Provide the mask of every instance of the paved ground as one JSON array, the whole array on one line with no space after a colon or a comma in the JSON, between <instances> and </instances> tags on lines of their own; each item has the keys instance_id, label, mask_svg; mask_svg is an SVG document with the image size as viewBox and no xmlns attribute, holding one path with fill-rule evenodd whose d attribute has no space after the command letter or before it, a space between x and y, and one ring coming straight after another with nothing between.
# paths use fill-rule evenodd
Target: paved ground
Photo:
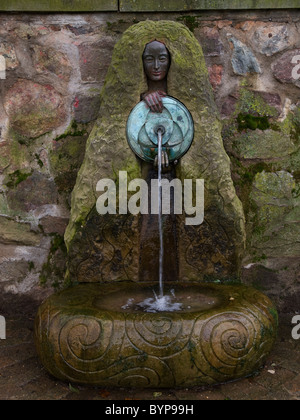
<instances>
[{"instance_id":1,"label":"paved ground","mask_svg":"<svg viewBox=\"0 0 300 420\"><path fill-rule=\"evenodd\" d=\"M206 388L156 390L116 390L82 386L60 382L49 376L40 363L37 357L33 341L33 323L38 303L27 297L11 295L0 295L0 314L6 317L7 325L7 340L0 340L0 400L141 400L300 400L300 341L293 340L291 336L292 325L291 321L294 314L281 314L280 320L279 336L275 347L265 367L254 376L237 382Z\"/></svg>"}]
</instances>

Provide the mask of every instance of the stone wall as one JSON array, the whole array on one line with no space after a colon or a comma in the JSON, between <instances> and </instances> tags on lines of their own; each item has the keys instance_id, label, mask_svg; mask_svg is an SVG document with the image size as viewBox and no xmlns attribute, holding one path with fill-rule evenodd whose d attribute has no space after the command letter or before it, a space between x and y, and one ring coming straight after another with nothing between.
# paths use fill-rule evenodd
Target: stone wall
<instances>
[{"instance_id":1,"label":"stone wall","mask_svg":"<svg viewBox=\"0 0 300 420\"><path fill-rule=\"evenodd\" d=\"M127 28L138 21L167 19L182 22L191 30L202 45L217 104L223 120L223 136L225 148L232 161L232 176L246 213L248 238L242 273L242 282L255 285L275 299L281 310L299 309L300 291L299 273L300 259L300 89L300 9L264 11L215 11L160 13L127 13L109 12L78 14L0 14L0 56L5 57L6 71L0 72L0 289L20 293L38 293L41 283L51 287L62 284L66 258L63 237L69 219L70 197L85 151L85 144L98 113L100 92L115 44Z\"/></svg>"}]
</instances>

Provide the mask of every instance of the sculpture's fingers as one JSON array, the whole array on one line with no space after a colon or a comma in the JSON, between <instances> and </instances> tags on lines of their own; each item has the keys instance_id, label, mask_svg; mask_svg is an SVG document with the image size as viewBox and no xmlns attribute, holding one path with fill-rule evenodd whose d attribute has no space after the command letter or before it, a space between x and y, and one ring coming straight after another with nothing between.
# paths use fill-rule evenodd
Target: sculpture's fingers
<instances>
[{"instance_id":1,"label":"sculpture's fingers","mask_svg":"<svg viewBox=\"0 0 300 420\"><path fill-rule=\"evenodd\" d=\"M151 111L155 112L154 109L154 103L153 99L151 95L149 95L146 97L146 101L148 105L151 110Z\"/></svg>"},{"instance_id":2,"label":"sculpture's fingers","mask_svg":"<svg viewBox=\"0 0 300 420\"><path fill-rule=\"evenodd\" d=\"M151 94L147 96L147 101L148 99L149 106L152 112L158 112L158 106L154 97L153 94Z\"/></svg>"},{"instance_id":3,"label":"sculpture's fingers","mask_svg":"<svg viewBox=\"0 0 300 420\"><path fill-rule=\"evenodd\" d=\"M144 99L144 102L145 100L147 106L149 107L152 112L156 112L155 109L155 104L153 98L151 94L147 95Z\"/></svg>"},{"instance_id":4,"label":"sculpture's fingers","mask_svg":"<svg viewBox=\"0 0 300 420\"><path fill-rule=\"evenodd\" d=\"M158 91L159 95L163 97L167 96L167 93L163 91Z\"/></svg>"},{"instance_id":5,"label":"sculpture's fingers","mask_svg":"<svg viewBox=\"0 0 300 420\"><path fill-rule=\"evenodd\" d=\"M164 152L162 152L161 157L161 165L163 169L165 164L164 156Z\"/></svg>"},{"instance_id":6,"label":"sculpture's fingers","mask_svg":"<svg viewBox=\"0 0 300 420\"><path fill-rule=\"evenodd\" d=\"M162 96L161 97L160 92L155 92L156 103L157 103L158 108L158 112L162 113L161 112L163 111L163 107Z\"/></svg>"},{"instance_id":7,"label":"sculpture's fingers","mask_svg":"<svg viewBox=\"0 0 300 420\"><path fill-rule=\"evenodd\" d=\"M169 165L169 160L167 152L165 150L164 155L165 167L167 168Z\"/></svg>"},{"instance_id":8,"label":"sculpture's fingers","mask_svg":"<svg viewBox=\"0 0 300 420\"><path fill-rule=\"evenodd\" d=\"M158 93L156 92L151 95L151 96L153 100L154 104L155 112L162 112L160 111L161 109L161 99Z\"/></svg>"},{"instance_id":9,"label":"sculpture's fingers","mask_svg":"<svg viewBox=\"0 0 300 420\"><path fill-rule=\"evenodd\" d=\"M146 96L144 99L144 101L149 109L150 107L151 109L151 105L149 101L149 96Z\"/></svg>"}]
</instances>

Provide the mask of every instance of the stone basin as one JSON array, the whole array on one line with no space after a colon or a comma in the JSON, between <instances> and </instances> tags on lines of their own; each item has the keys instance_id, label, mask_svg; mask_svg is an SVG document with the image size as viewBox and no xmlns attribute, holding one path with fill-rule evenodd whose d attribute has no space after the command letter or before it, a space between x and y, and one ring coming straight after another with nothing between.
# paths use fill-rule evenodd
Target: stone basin
<instances>
[{"instance_id":1,"label":"stone basin","mask_svg":"<svg viewBox=\"0 0 300 420\"><path fill-rule=\"evenodd\" d=\"M270 352L276 338L277 326L277 313L271 301L264 295L255 289L240 285L229 285L189 283L169 284L165 285L165 294L175 294L174 301L181 303L180 309L174 311L146 312L140 307L139 303L154 296L153 291L157 290L157 285L142 283L121 283L111 284L81 284L53 295L42 304L36 317L35 332L36 345L41 361L49 372L57 378L70 382L110 387L151 387L156 388L187 387L226 382L250 375L262 366Z\"/></svg>"}]
</instances>

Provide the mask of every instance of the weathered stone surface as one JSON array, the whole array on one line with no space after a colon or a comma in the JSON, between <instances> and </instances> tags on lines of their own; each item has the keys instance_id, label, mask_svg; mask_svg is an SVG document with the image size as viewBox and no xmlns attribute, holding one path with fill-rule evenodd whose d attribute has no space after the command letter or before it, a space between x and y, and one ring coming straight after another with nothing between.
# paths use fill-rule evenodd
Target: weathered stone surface
<instances>
[{"instance_id":1,"label":"weathered stone surface","mask_svg":"<svg viewBox=\"0 0 300 420\"><path fill-rule=\"evenodd\" d=\"M291 35L287 26L270 24L266 23L268 24L260 25L255 31L253 40L259 52L267 56L271 56L279 52L283 51L292 45L293 45L293 39Z\"/></svg>"},{"instance_id":2,"label":"weathered stone surface","mask_svg":"<svg viewBox=\"0 0 300 420\"><path fill-rule=\"evenodd\" d=\"M9 166L10 162L10 149L7 143L5 142L6 143L2 142L4 143L0 143L0 148L1 152L0 159L0 169L1 173Z\"/></svg>"},{"instance_id":3,"label":"weathered stone surface","mask_svg":"<svg viewBox=\"0 0 300 420\"><path fill-rule=\"evenodd\" d=\"M0 43L0 55L2 55L5 59L6 66L6 70L14 69L18 67L19 63L17 58L14 46L10 44L5 42L6 43L1 42L3 43Z\"/></svg>"},{"instance_id":4,"label":"weathered stone surface","mask_svg":"<svg viewBox=\"0 0 300 420\"><path fill-rule=\"evenodd\" d=\"M250 264L246 262L242 272L242 279L243 283L257 288L267 294L276 306L279 312L288 313L297 312L300 304L300 262L299 257L288 257L282 258L277 257L273 258L265 258ZM250 258L247 262L256 260Z\"/></svg>"},{"instance_id":5,"label":"weathered stone surface","mask_svg":"<svg viewBox=\"0 0 300 420\"><path fill-rule=\"evenodd\" d=\"M173 284L177 299L191 298L198 302L196 307L178 312L160 313L147 313L128 307L128 297L133 298L137 302L152 294L153 284L138 285L129 282L116 285L80 285L52 296L40 307L35 324L35 339L39 356L46 369L57 378L71 382L113 387L162 388L187 387L224 382L243 377L252 373L262 365L272 348L275 341L277 330L277 313L271 301L258 291L244 286L233 286L185 284Z\"/></svg>"},{"instance_id":6,"label":"weathered stone surface","mask_svg":"<svg viewBox=\"0 0 300 420\"><path fill-rule=\"evenodd\" d=\"M44 217L40 219L40 226L42 227L43 231L45 234L49 234L56 233L62 236L64 235L66 228L68 224L69 220L68 218L64 218L52 216L49 215Z\"/></svg>"},{"instance_id":7,"label":"weathered stone surface","mask_svg":"<svg viewBox=\"0 0 300 420\"><path fill-rule=\"evenodd\" d=\"M238 101L238 94L232 94L225 98L222 104L221 111L222 116L227 117L229 117L233 115L236 110L236 106Z\"/></svg>"},{"instance_id":8,"label":"weathered stone surface","mask_svg":"<svg viewBox=\"0 0 300 420\"><path fill-rule=\"evenodd\" d=\"M26 22L22 22L15 28L16 32L16 35L21 38L25 40L29 40L33 38L38 38L36 37L48 35L51 31L51 29L50 28L40 24L31 25Z\"/></svg>"},{"instance_id":9,"label":"weathered stone surface","mask_svg":"<svg viewBox=\"0 0 300 420\"><path fill-rule=\"evenodd\" d=\"M215 65L208 67L209 76L210 82L211 83L214 90L216 90L222 83L222 81L224 73L224 69L222 65L216 65L215 63Z\"/></svg>"},{"instance_id":10,"label":"weathered stone surface","mask_svg":"<svg viewBox=\"0 0 300 420\"><path fill-rule=\"evenodd\" d=\"M17 136L11 132L6 136L10 138L5 141L0 142L0 151L1 149L0 158L0 172L4 173L6 170L10 175L18 171L24 173L30 173L30 167L32 160L28 149L26 145L19 142Z\"/></svg>"},{"instance_id":11,"label":"weathered stone surface","mask_svg":"<svg viewBox=\"0 0 300 420\"><path fill-rule=\"evenodd\" d=\"M269 105L269 107L275 108L278 112L279 113L276 115L272 114L275 116L279 116L281 114L283 106L281 98L279 94L275 93L268 92L264 91L258 91L257 94L259 94L264 101Z\"/></svg>"},{"instance_id":12,"label":"weathered stone surface","mask_svg":"<svg viewBox=\"0 0 300 420\"><path fill-rule=\"evenodd\" d=\"M19 183L16 187L8 192L7 197L10 208L14 210L28 212L46 204L57 204L58 194L57 187L53 180L42 174L38 172L34 172L32 175L22 182Z\"/></svg>"},{"instance_id":13,"label":"weathered stone surface","mask_svg":"<svg viewBox=\"0 0 300 420\"><path fill-rule=\"evenodd\" d=\"M78 46L80 63L80 68L82 81L87 82L103 82L105 78L108 68L110 64L112 54L112 50L115 42L112 37L103 36L100 42L96 43L84 43Z\"/></svg>"},{"instance_id":14,"label":"weathered stone surface","mask_svg":"<svg viewBox=\"0 0 300 420\"><path fill-rule=\"evenodd\" d=\"M253 227L253 234L251 242L252 248L257 251L257 257L299 257L300 253L299 234L300 236L300 210L299 185L295 180L291 174L285 171L281 171L274 173L269 173L265 172L256 175L252 191L250 197L252 205L255 205L255 214L252 214L254 226Z\"/></svg>"},{"instance_id":15,"label":"weathered stone surface","mask_svg":"<svg viewBox=\"0 0 300 420\"><path fill-rule=\"evenodd\" d=\"M268 92L256 91L251 89L245 88L241 88L237 96L238 98L238 103L236 109L236 114L240 113L249 114L254 116L271 118L278 117L281 111L278 107L278 102L279 100L275 93L270 95ZM276 102L276 105L273 103Z\"/></svg>"},{"instance_id":16,"label":"weathered stone surface","mask_svg":"<svg viewBox=\"0 0 300 420\"><path fill-rule=\"evenodd\" d=\"M242 207L234 189L230 171L230 163L223 146L221 135L221 127L202 51L195 37L186 27L178 23L167 21L154 22L147 21L133 26L127 30L115 48L112 60L102 92L99 118L88 140L85 159L79 173L72 197L72 207L70 223L66 232L65 239L70 255L74 255L72 247L80 252L80 241L84 234L91 210L94 208L97 196L96 187L99 180L107 178L117 181L118 171L128 171L128 180L142 177L141 165L128 146L125 134L129 111L140 101L140 94L147 90L143 67L142 56L146 43L153 39L154 35L165 42L172 56L172 63L168 78L168 94L182 101L193 115L195 129L195 138L190 150L181 161L177 171L177 177L181 179L206 179L206 213L211 227L210 231L213 236L206 240L210 243L209 250L216 245L220 231L227 233L223 235L222 250L228 244L229 271L233 276L238 270L238 260L244 246L244 216ZM183 228L185 217L179 220L180 240L178 253L181 257L179 277L183 279L201 280L206 272L200 268L197 262L193 265L183 257L187 251L187 245L191 250L192 260L199 260L198 250L203 249L203 239L206 231L204 226L200 236L198 227L193 230ZM208 262L210 274L222 276L222 261L217 257L212 274L210 257L204 258L202 250L202 259ZM123 221L117 216L112 216L110 224L106 223L106 218L102 218L103 227L113 234L114 227ZM95 233L94 241L90 238L91 244L101 250L102 255L106 255L108 250L112 248L108 240L102 249L98 247ZM130 252L136 256L139 252L139 242L138 231L133 231L135 236L132 240L136 247ZM124 272L119 270L119 280L124 280ZM133 216L135 227L138 222L138 216ZM121 260L117 266L121 267L124 256L120 256ZM109 273L103 281L110 281ZM195 239L192 245L190 239L191 235ZM103 267L110 261L103 260ZM87 263L86 258L82 258L82 262ZM71 266L73 258L69 258ZM137 277L129 279L137 281ZM118 278L114 272L113 277Z\"/></svg>"},{"instance_id":17,"label":"weathered stone surface","mask_svg":"<svg viewBox=\"0 0 300 420\"><path fill-rule=\"evenodd\" d=\"M292 83L296 84L296 86L300 87L300 49L298 49L287 52L277 59L272 65L273 73L276 79L283 83Z\"/></svg>"},{"instance_id":18,"label":"weathered stone surface","mask_svg":"<svg viewBox=\"0 0 300 420\"><path fill-rule=\"evenodd\" d=\"M66 55L60 52L53 48L47 48L37 45L33 45L32 48L33 64L38 73L44 74L50 73L54 74L61 80L68 83L72 70L71 65Z\"/></svg>"},{"instance_id":19,"label":"weathered stone surface","mask_svg":"<svg viewBox=\"0 0 300 420\"><path fill-rule=\"evenodd\" d=\"M20 244L32 246L38 246L40 243L40 236L31 230L30 225L25 223L19 223L11 219L4 217L0 217L0 242L6 244Z\"/></svg>"},{"instance_id":20,"label":"weathered stone surface","mask_svg":"<svg viewBox=\"0 0 300 420\"><path fill-rule=\"evenodd\" d=\"M4 289L12 291L14 293L26 293L39 283L39 271L41 270L42 266L47 258L50 242L48 238L41 237L41 240L37 246L26 246L17 243L13 244L2 244L0 247L0 279L4 284Z\"/></svg>"},{"instance_id":21,"label":"weathered stone surface","mask_svg":"<svg viewBox=\"0 0 300 420\"><path fill-rule=\"evenodd\" d=\"M23 281L26 276L28 272L28 262L26 261L7 261L0 264L0 284L9 283L19 283Z\"/></svg>"},{"instance_id":22,"label":"weathered stone surface","mask_svg":"<svg viewBox=\"0 0 300 420\"><path fill-rule=\"evenodd\" d=\"M53 87L48 85L46 86L27 80L19 80L7 93L4 100L4 107L10 119L10 126L16 131L22 135L29 138L35 138L60 126L64 121L66 117L64 103L61 95L57 93Z\"/></svg>"},{"instance_id":23,"label":"weathered stone surface","mask_svg":"<svg viewBox=\"0 0 300 420\"><path fill-rule=\"evenodd\" d=\"M255 159L270 160L283 158L296 151L296 147L290 135L285 135L279 131L266 130L266 131L257 130L253 131L248 130L248 131L240 135L234 142L233 147L235 152L240 158L247 159Z\"/></svg>"},{"instance_id":24,"label":"weathered stone surface","mask_svg":"<svg viewBox=\"0 0 300 420\"><path fill-rule=\"evenodd\" d=\"M239 40L234 37L230 37L229 41L233 44L234 52L233 50L232 60L231 60L234 73L238 75L246 75L249 73L256 73L261 74L262 72L260 65L250 48L248 47Z\"/></svg>"},{"instance_id":25,"label":"weathered stone surface","mask_svg":"<svg viewBox=\"0 0 300 420\"><path fill-rule=\"evenodd\" d=\"M195 30L195 35L203 49L204 56L209 57L219 57L224 51L224 46L222 41L220 37L220 34L217 28L204 27L197 30Z\"/></svg>"},{"instance_id":26,"label":"weathered stone surface","mask_svg":"<svg viewBox=\"0 0 300 420\"><path fill-rule=\"evenodd\" d=\"M70 193L74 187L76 182L77 174L83 161L84 157L86 142L89 134L86 131L74 126L68 133L65 138L60 139L53 143L53 149L50 154L50 164L55 177L55 183L59 192L66 192Z\"/></svg>"},{"instance_id":27,"label":"weathered stone surface","mask_svg":"<svg viewBox=\"0 0 300 420\"><path fill-rule=\"evenodd\" d=\"M71 279L75 278L80 282L91 282L95 283L100 282L124 280L130 281L133 279L137 282L139 275L139 247L140 239L139 219L131 215L110 215L100 216L94 207L83 229L79 229L68 255L69 265L69 274Z\"/></svg>"},{"instance_id":28,"label":"weathered stone surface","mask_svg":"<svg viewBox=\"0 0 300 420\"><path fill-rule=\"evenodd\" d=\"M273 93L262 91L253 91L245 89L241 89L240 91L237 90L233 92L223 101L222 106L222 115L229 117L241 113L249 114L259 116L266 116L274 118L280 116L283 107L280 95Z\"/></svg>"},{"instance_id":29,"label":"weathered stone surface","mask_svg":"<svg viewBox=\"0 0 300 420\"><path fill-rule=\"evenodd\" d=\"M7 200L5 194L1 193L0 194L0 214L5 215L9 214L8 213L8 205Z\"/></svg>"},{"instance_id":30,"label":"weathered stone surface","mask_svg":"<svg viewBox=\"0 0 300 420\"><path fill-rule=\"evenodd\" d=\"M87 96L78 94L75 99L73 104L74 108L74 116L75 120L79 123L87 123L96 120L99 114L100 104L100 95L96 96Z\"/></svg>"}]
</instances>

